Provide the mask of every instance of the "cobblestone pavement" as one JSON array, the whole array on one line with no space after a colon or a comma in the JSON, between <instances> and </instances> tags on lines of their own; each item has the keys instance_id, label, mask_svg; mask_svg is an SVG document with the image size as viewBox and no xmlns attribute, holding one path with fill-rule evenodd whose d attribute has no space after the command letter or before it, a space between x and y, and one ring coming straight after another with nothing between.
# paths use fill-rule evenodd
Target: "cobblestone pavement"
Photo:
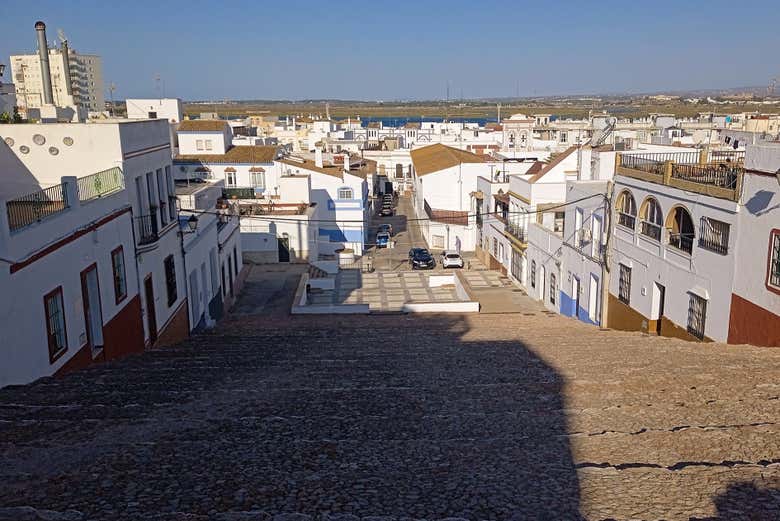
<instances>
[{"instance_id":1,"label":"cobblestone pavement","mask_svg":"<svg viewBox=\"0 0 780 521\"><path fill-rule=\"evenodd\" d=\"M366 521L466 519L780 519L780 350L692 343L619 332L605 332L569 319L540 313L511 315L326 317L242 316L172 349L158 350L63 377L0 390L0 519L190 520L195 519L301 521L313 520Z\"/></svg>"}]
</instances>

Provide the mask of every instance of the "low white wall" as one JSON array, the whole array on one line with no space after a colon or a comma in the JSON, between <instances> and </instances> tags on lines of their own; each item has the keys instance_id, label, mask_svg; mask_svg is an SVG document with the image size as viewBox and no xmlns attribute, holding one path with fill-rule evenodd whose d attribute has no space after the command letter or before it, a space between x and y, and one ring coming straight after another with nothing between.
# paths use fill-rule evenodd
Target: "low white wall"
<instances>
[{"instance_id":1,"label":"low white wall","mask_svg":"<svg viewBox=\"0 0 780 521\"><path fill-rule=\"evenodd\" d=\"M432 275L428 277L428 284L431 288L435 287L439 287L445 285L455 285L455 275Z\"/></svg>"},{"instance_id":2,"label":"low white wall","mask_svg":"<svg viewBox=\"0 0 780 521\"><path fill-rule=\"evenodd\" d=\"M471 301L465 302L453 302L431 303L407 303L402 306L402 311L412 313L472 313L479 312L479 302Z\"/></svg>"}]
</instances>

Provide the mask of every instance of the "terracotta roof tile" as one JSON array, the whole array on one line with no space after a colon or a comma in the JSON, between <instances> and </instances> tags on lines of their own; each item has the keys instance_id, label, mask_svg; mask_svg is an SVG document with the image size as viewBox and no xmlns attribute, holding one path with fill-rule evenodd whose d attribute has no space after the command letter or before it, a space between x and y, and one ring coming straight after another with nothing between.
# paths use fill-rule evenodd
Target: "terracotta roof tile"
<instances>
[{"instance_id":1,"label":"terracotta roof tile","mask_svg":"<svg viewBox=\"0 0 780 521\"><path fill-rule=\"evenodd\" d=\"M420 176L432 173L464 163L484 163L487 158L476 154L437 143L432 145L416 149L410 152L414 167L417 175Z\"/></svg>"},{"instance_id":2,"label":"terracotta roof tile","mask_svg":"<svg viewBox=\"0 0 780 521\"><path fill-rule=\"evenodd\" d=\"M538 172L533 175L529 180L530 183L534 183L537 181L554 168L559 164L578 148L574 145L567 149L563 152L559 154L548 164Z\"/></svg>"},{"instance_id":3,"label":"terracotta roof tile","mask_svg":"<svg viewBox=\"0 0 780 521\"><path fill-rule=\"evenodd\" d=\"M221 120L183 120L179 126L178 131L223 131L228 122Z\"/></svg>"},{"instance_id":4,"label":"terracotta roof tile","mask_svg":"<svg viewBox=\"0 0 780 521\"><path fill-rule=\"evenodd\" d=\"M275 159L277 152L277 146L271 146L247 145L245 146L233 146L224 154L207 154L185 155L179 155L174 158L174 161L181 162L188 162L210 164L226 164L233 163L242 164L271 163Z\"/></svg>"}]
</instances>

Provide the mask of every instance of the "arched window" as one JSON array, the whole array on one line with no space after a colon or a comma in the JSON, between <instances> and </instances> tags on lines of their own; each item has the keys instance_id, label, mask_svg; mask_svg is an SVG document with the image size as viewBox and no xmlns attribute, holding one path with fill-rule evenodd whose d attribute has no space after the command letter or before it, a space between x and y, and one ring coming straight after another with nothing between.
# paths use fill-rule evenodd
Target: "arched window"
<instances>
[{"instance_id":1,"label":"arched window","mask_svg":"<svg viewBox=\"0 0 780 521\"><path fill-rule=\"evenodd\" d=\"M530 280L530 284L532 288L535 288L536 284L536 264L535 260L532 260L530 266L530 274L529 276Z\"/></svg>"},{"instance_id":2,"label":"arched window","mask_svg":"<svg viewBox=\"0 0 780 521\"><path fill-rule=\"evenodd\" d=\"M353 191L351 188L347 187L343 187L338 189L338 199L353 199Z\"/></svg>"},{"instance_id":3,"label":"arched window","mask_svg":"<svg viewBox=\"0 0 780 521\"><path fill-rule=\"evenodd\" d=\"M674 247L687 253L692 253L693 242L695 237L695 228L690 214L683 206L677 206L672 209L667 218L666 222L666 226L669 231L669 245Z\"/></svg>"},{"instance_id":4,"label":"arched window","mask_svg":"<svg viewBox=\"0 0 780 521\"><path fill-rule=\"evenodd\" d=\"M618 214L618 224L624 226L633 230L635 227L636 213L636 204L634 198L628 190L625 190L618 196L616 210Z\"/></svg>"},{"instance_id":5,"label":"arched window","mask_svg":"<svg viewBox=\"0 0 780 521\"><path fill-rule=\"evenodd\" d=\"M644 202L640 210L640 233L657 241L661 240L661 231L663 224L663 217L660 205L655 198L648 197Z\"/></svg>"}]
</instances>

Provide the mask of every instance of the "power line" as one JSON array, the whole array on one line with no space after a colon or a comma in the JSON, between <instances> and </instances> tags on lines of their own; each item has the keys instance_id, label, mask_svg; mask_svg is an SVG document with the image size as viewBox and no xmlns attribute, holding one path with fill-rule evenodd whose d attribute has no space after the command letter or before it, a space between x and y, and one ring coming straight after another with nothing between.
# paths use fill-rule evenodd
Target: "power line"
<instances>
[{"instance_id":1,"label":"power line","mask_svg":"<svg viewBox=\"0 0 780 521\"><path fill-rule=\"evenodd\" d=\"M314 219L306 220L272 216L266 215L242 215L238 214L239 219L247 219L262 220L272 222L307 223L330 223L341 224L345 223L366 224L364 220L324 219ZM531 211L526 211L506 212L506 215L533 215L541 213L546 213L556 209L561 208L587 200L599 197L606 199L605 195L599 193L544 208ZM482 213L468 214L464 216L449 218L452 219L475 218L481 216L489 216L504 215L504 212L486 212ZM231 215L231 216L236 214L226 214L221 212L206 210L195 210L185 209L181 211L204 215L214 215L218 216ZM405 222L443 222L441 221L435 221L427 216L422 218L407 218Z\"/></svg>"}]
</instances>

